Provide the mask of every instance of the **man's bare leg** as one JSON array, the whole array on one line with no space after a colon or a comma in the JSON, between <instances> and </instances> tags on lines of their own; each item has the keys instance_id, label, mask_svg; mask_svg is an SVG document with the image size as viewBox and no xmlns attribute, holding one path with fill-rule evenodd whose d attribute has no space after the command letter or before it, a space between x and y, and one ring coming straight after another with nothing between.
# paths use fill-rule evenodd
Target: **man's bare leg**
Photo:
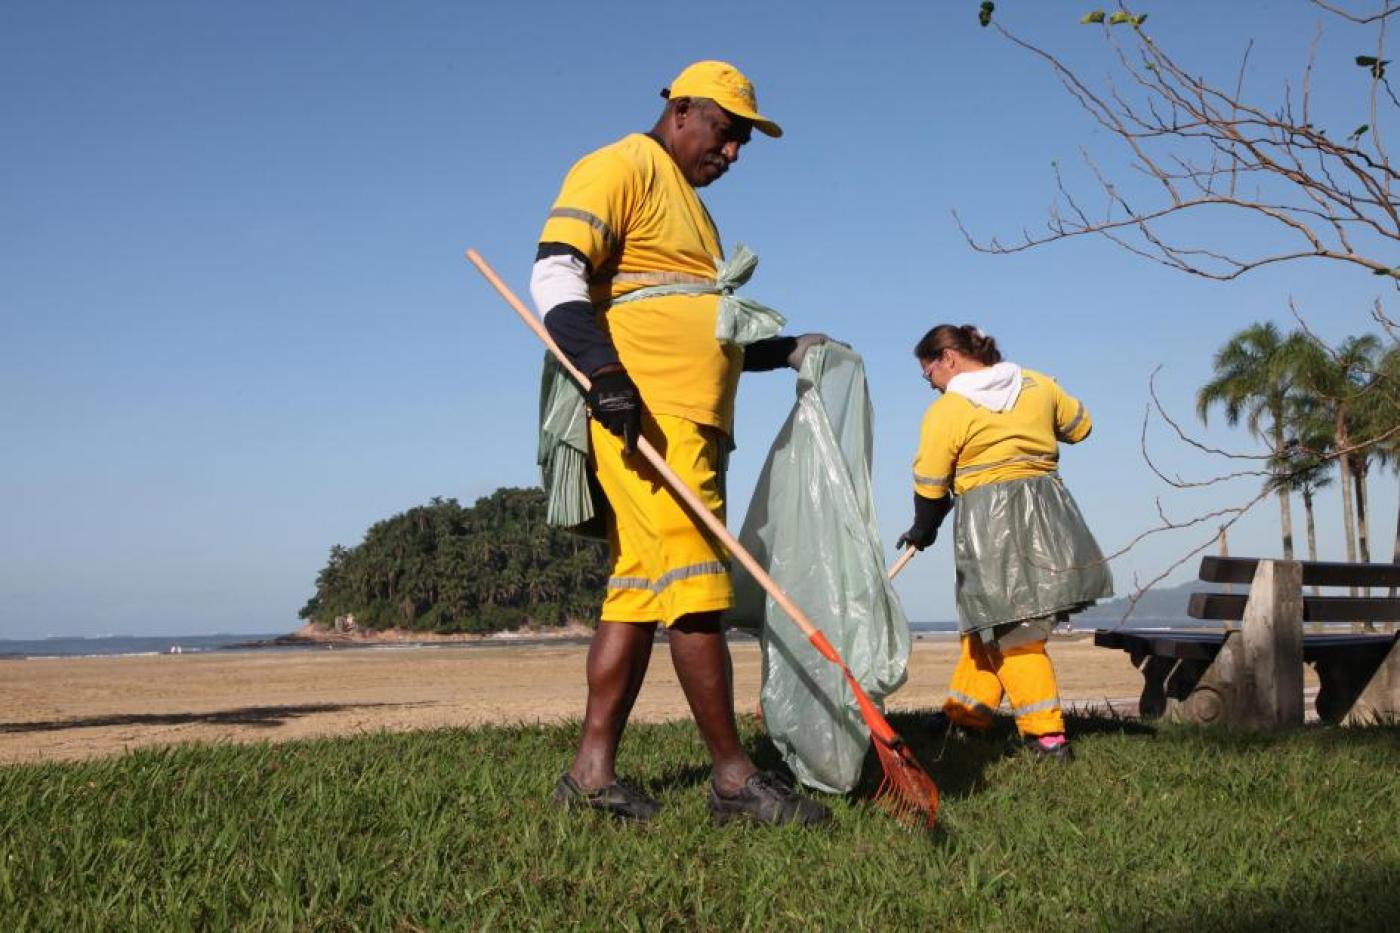
<instances>
[{"instance_id":1,"label":"man's bare leg","mask_svg":"<svg viewBox=\"0 0 1400 933\"><path fill-rule=\"evenodd\" d=\"M598 790L616 779L615 762L621 736L644 679L651 656L656 624L650 623L600 622L591 642L587 660L588 695L580 745L569 772L579 787Z\"/></svg>"},{"instance_id":2,"label":"man's bare leg","mask_svg":"<svg viewBox=\"0 0 1400 933\"><path fill-rule=\"evenodd\" d=\"M712 758L714 784L719 793L729 795L739 793L748 778L757 770L740 742L733 707L732 670L727 642L721 626L719 613L696 613L682 617L667 631L673 664L695 720Z\"/></svg>"}]
</instances>

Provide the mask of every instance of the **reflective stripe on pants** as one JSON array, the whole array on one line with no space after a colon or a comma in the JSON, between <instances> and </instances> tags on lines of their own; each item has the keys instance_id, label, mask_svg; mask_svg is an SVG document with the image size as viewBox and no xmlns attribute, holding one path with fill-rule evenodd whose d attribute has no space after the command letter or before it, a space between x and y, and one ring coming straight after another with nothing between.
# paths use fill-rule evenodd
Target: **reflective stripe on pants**
<instances>
[{"instance_id":1,"label":"reflective stripe on pants","mask_svg":"<svg viewBox=\"0 0 1400 933\"><path fill-rule=\"evenodd\" d=\"M953 722L975 729L987 729L992 723L993 712L1000 706L1004 695L1010 701L1019 731L1025 736L1064 732L1064 723L1054 670L1042 640L1019 645L1003 652L983 644L976 636L963 635L961 639L961 654L953 676L944 710Z\"/></svg>"}]
</instances>

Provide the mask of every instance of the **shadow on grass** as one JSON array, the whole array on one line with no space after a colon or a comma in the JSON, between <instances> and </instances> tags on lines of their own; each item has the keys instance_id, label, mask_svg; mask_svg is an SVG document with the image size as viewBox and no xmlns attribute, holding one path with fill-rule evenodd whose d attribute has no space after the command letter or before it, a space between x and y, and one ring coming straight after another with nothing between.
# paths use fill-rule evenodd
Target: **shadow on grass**
<instances>
[{"instance_id":1,"label":"shadow on grass","mask_svg":"<svg viewBox=\"0 0 1400 933\"><path fill-rule=\"evenodd\" d=\"M1254 931L1277 933L1281 931L1330 929L1351 931L1394 930L1396 918L1400 916L1400 888L1394 883L1400 868L1393 859L1372 862L1342 861L1325 871L1282 870L1272 885L1264 885L1257 891L1235 890L1225 904L1218 898L1194 901L1187 887L1178 902L1165 917L1153 916L1150 926L1155 929Z\"/></svg>"},{"instance_id":2,"label":"shadow on grass","mask_svg":"<svg viewBox=\"0 0 1400 933\"><path fill-rule=\"evenodd\" d=\"M156 726L192 724L239 725L269 728L280 726L290 720L310 715L353 709L384 707L405 707L423 704L368 703L364 704L312 704L248 707L217 711L159 714L118 714L62 720L0 723L0 734L13 734L53 732L75 729L121 726Z\"/></svg>"},{"instance_id":3,"label":"shadow on grass","mask_svg":"<svg viewBox=\"0 0 1400 933\"><path fill-rule=\"evenodd\" d=\"M993 764L1020 753L1019 736L1012 718L998 715L987 733L959 739L929 727L935 710L915 710L889 714L890 723L938 785L940 798L944 800L962 798L975 794L985 787L984 774ZM1101 734L1154 736L1157 730L1140 722L1110 714L1066 714L1067 728L1072 740ZM883 778L872 749L862 781L851 796L857 800L873 800Z\"/></svg>"},{"instance_id":4,"label":"shadow on grass","mask_svg":"<svg viewBox=\"0 0 1400 933\"><path fill-rule=\"evenodd\" d=\"M935 710L915 710L889 714L890 723L938 785L941 799L953 799L974 795L984 786L983 775L988 768L1019 750L1018 736L1013 719L999 715L988 734L960 740L930 730L929 723ZM1139 721L1107 713L1071 713L1066 715L1068 731L1072 738L1111 734L1153 737L1158 730ZM707 763L673 767L646 785L652 793L694 787L708 783L712 771ZM750 739L747 743L749 754L758 768L790 773L774 743L760 731L754 736L749 730L763 727L748 717L742 717ZM862 779L850 796L853 801L873 802L883 778L873 748L867 759Z\"/></svg>"}]
</instances>

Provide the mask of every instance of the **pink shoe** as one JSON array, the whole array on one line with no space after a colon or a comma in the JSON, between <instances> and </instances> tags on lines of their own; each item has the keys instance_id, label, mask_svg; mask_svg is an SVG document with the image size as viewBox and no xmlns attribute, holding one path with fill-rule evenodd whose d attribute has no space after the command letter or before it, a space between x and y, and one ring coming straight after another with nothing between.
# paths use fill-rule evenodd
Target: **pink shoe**
<instances>
[{"instance_id":1,"label":"pink shoe","mask_svg":"<svg viewBox=\"0 0 1400 933\"><path fill-rule=\"evenodd\" d=\"M1073 752L1069 741L1063 733L1052 733L1038 736L1026 736L1023 740L1023 747L1038 758L1053 759L1064 761L1073 760Z\"/></svg>"}]
</instances>

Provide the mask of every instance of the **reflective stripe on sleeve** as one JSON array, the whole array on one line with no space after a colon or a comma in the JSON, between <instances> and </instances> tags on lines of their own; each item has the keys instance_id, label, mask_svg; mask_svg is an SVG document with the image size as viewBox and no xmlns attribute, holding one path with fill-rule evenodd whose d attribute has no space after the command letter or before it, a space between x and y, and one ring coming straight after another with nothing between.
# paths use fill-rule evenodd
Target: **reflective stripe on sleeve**
<instances>
[{"instance_id":1,"label":"reflective stripe on sleeve","mask_svg":"<svg viewBox=\"0 0 1400 933\"><path fill-rule=\"evenodd\" d=\"M941 488L945 488L948 486L949 476L937 476L935 477L922 475L917 473L913 473L915 485Z\"/></svg>"},{"instance_id":2,"label":"reflective stripe on sleeve","mask_svg":"<svg viewBox=\"0 0 1400 933\"><path fill-rule=\"evenodd\" d=\"M1079 402L1076 413L1067 426L1057 433L1062 438L1067 438L1071 436L1074 430L1083 419L1085 414L1082 402Z\"/></svg>"},{"instance_id":3,"label":"reflective stripe on sleeve","mask_svg":"<svg viewBox=\"0 0 1400 933\"><path fill-rule=\"evenodd\" d=\"M1074 430L1084 418L1084 402L1079 402L1079 408L1075 409L1074 415L1068 424L1065 424L1064 430L1056 431L1057 435L1067 441L1074 432Z\"/></svg>"},{"instance_id":4,"label":"reflective stripe on sleeve","mask_svg":"<svg viewBox=\"0 0 1400 933\"><path fill-rule=\"evenodd\" d=\"M600 218L590 212L574 208L560 207L552 209L549 213L548 218L566 218L582 221L600 233L608 250L612 252L616 250L618 245L618 239L608 225Z\"/></svg>"}]
</instances>

